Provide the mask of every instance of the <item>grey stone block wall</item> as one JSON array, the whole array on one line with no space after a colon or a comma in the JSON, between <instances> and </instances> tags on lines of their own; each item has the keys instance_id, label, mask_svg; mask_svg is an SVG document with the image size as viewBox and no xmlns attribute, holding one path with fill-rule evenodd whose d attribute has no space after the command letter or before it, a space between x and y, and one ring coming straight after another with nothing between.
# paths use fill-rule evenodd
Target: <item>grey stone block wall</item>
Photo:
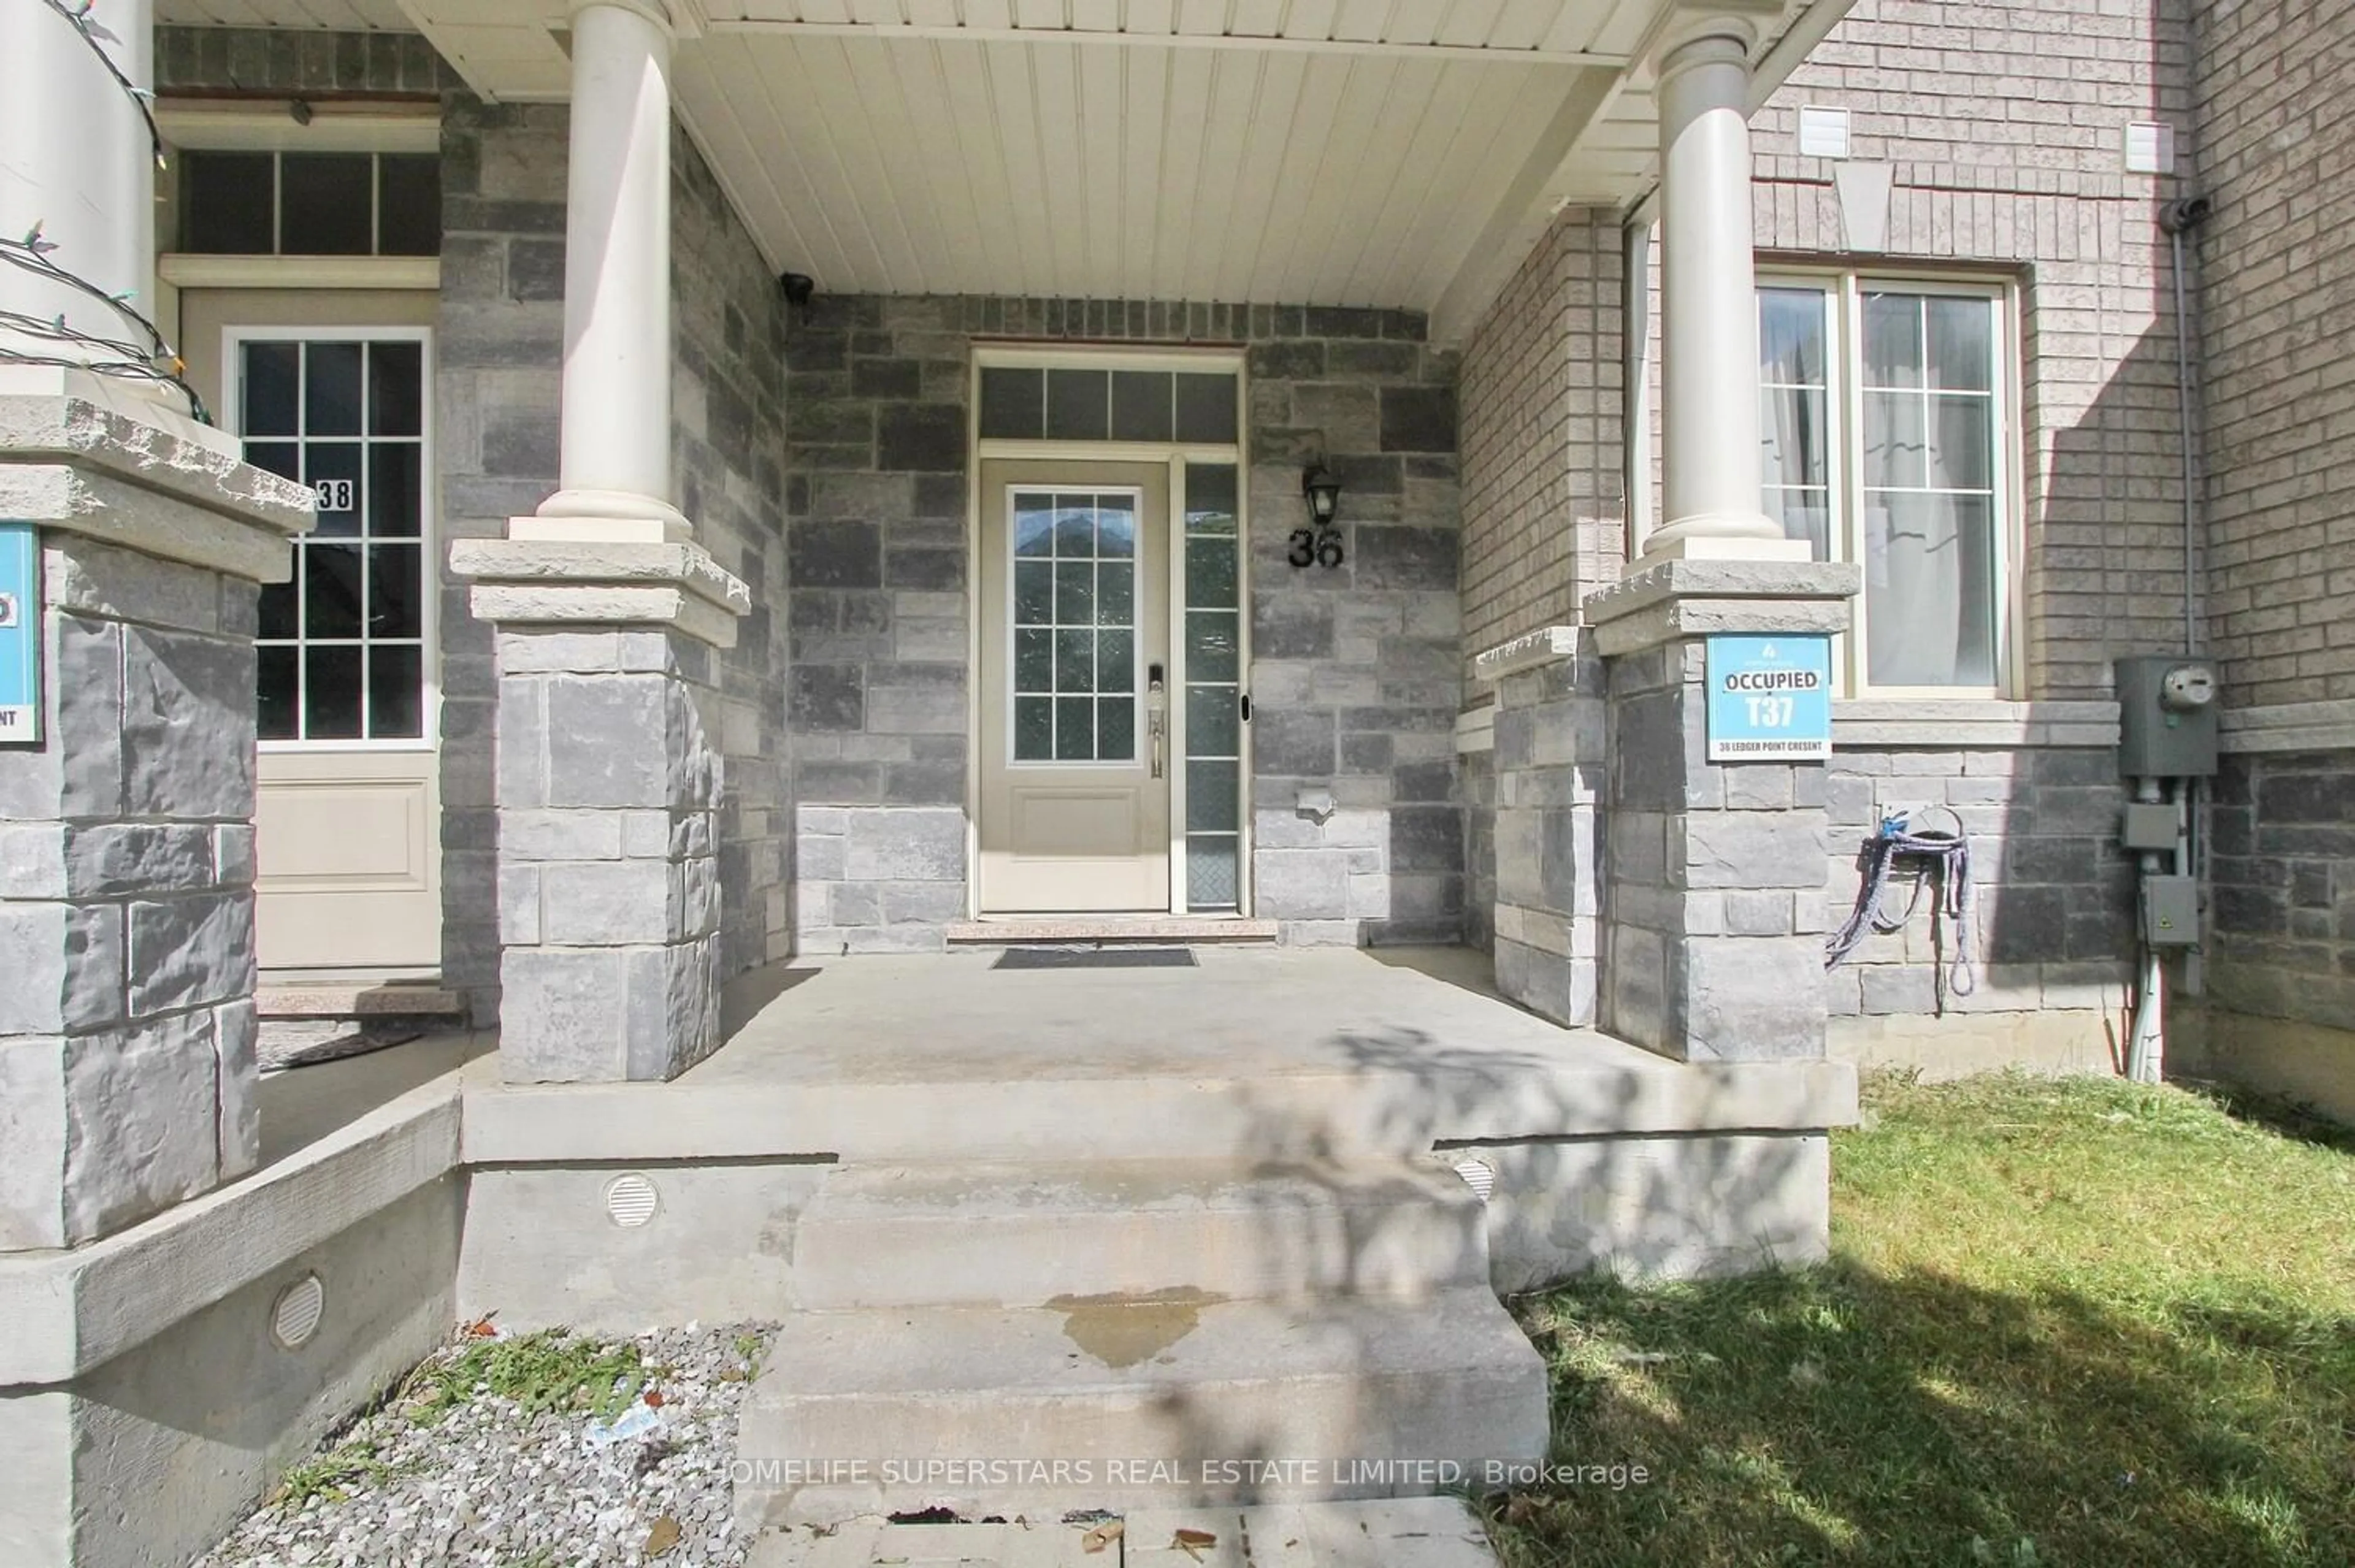
<instances>
[{"instance_id":1,"label":"grey stone block wall","mask_svg":"<svg viewBox=\"0 0 2355 1568\"><path fill-rule=\"evenodd\" d=\"M1557 1022L1580 1026L1594 1022L1602 933L1604 801L1609 785L1604 663L1583 642L1577 656L1509 676L1497 683L1494 751L1495 804L1487 870L1494 887L1492 949L1497 984L1503 993Z\"/></svg>"},{"instance_id":2,"label":"grey stone block wall","mask_svg":"<svg viewBox=\"0 0 2355 1568\"><path fill-rule=\"evenodd\" d=\"M1821 991L1824 870L1827 853L1825 765L1818 763L1710 763L1706 759L1703 647L1689 640L1608 661L1608 777L1604 829L1601 988L1596 1022L1616 1036L1679 1060L1764 1060L1823 1055L1827 1016Z\"/></svg>"},{"instance_id":3,"label":"grey stone block wall","mask_svg":"<svg viewBox=\"0 0 2355 1568\"><path fill-rule=\"evenodd\" d=\"M259 1158L253 916L255 752L254 583L67 535L44 535L44 739L35 746L0 746L0 1251L72 1246L117 1231L253 1168Z\"/></svg>"},{"instance_id":4,"label":"grey stone block wall","mask_svg":"<svg viewBox=\"0 0 2355 1568\"><path fill-rule=\"evenodd\" d=\"M155 28L154 68L157 91L237 91L273 95L301 94L324 99L344 94L380 97L394 95L432 96L459 85L459 80L421 34L387 31L339 32L306 28L181 27L166 26Z\"/></svg>"},{"instance_id":5,"label":"grey stone block wall","mask_svg":"<svg viewBox=\"0 0 2355 1568\"><path fill-rule=\"evenodd\" d=\"M1933 945L1929 891L1901 933L1870 936L1848 961L1825 974L1828 1010L1835 1017L2007 1012L2115 1007L2130 976L2136 943L2134 861L2116 843L2126 795L2112 749L2083 747L1955 750L1842 748L1834 752L1826 785L1830 839L1825 915L1829 930L1847 920L1860 884L1859 847L1886 814L1903 809L1915 827L1969 834L1975 894L1975 974L1958 990L1952 966L1957 952L1951 928ZM1892 913L1908 905L1914 876L1904 870L1886 903Z\"/></svg>"},{"instance_id":6,"label":"grey stone block wall","mask_svg":"<svg viewBox=\"0 0 2355 1568\"><path fill-rule=\"evenodd\" d=\"M1497 895L1496 827L1498 779L1493 747L1459 753L1457 767L1465 823L1465 901L1462 940L1465 945L1494 951L1494 905Z\"/></svg>"},{"instance_id":7,"label":"grey stone block wall","mask_svg":"<svg viewBox=\"0 0 2355 1568\"><path fill-rule=\"evenodd\" d=\"M1462 928L1463 833L1452 734L1459 694L1454 361L1425 346L1423 319L1406 313L1198 303L821 297L787 339L788 549L793 652L787 688L798 827L795 927L807 952L929 949L965 907L964 848L968 681L966 407L971 343L976 336L1050 341L1176 341L1246 346L1249 358L1254 723L1257 912L1281 920L1290 941L1455 940ZM1295 570L1284 561L1287 534L1300 523L1300 470L1320 455L1344 479L1345 566ZM1339 809L1319 823L1297 808L1306 787L1333 789Z\"/></svg>"},{"instance_id":8,"label":"grey stone block wall","mask_svg":"<svg viewBox=\"0 0 2355 1568\"><path fill-rule=\"evenodd\" d=\"M497 688L493 630L472 616L467 583L448 573L446 540L503 536L508 517L530 513L558 485L568 115L561 105L487 105L461 90L442 99L443 244L435 361L435 458L440 486L442 736L443 984L467 995L474 1020L486 1026L499 1018L498 827L495 768Z\"/></svg>"},{"instance_id":9,"label":"grey stone block wall","mask_svg":"<svg viewBox=\"0 0 2355 1568\"><path fill-rule=\"evenodd\" d=\"M679 506L695 525L698 542L751 590L752 610L737 622L737 643L717 654L717 742L724 762L716 829L721 914L719 951L722 979L788 955L792 939L788 881L794 831L788 795L784 434L785 309L777 283L695 144L677 126L673 135L674 429Z\"/></svg>"},{"instance_id":10,"label":"grey stone block wall","mask_svg":"<svg viewBox=\"0 0 2355 1568\"><path fill-rule=\"evenodd\" d=\"M706 549L753 588L754 610L740 623L737 647L713 655L709 739L722 760L715 832L723 914L718 944L724 978L787 953L790 826L784 775L783 313L774 282L693 144L677 131L673 139L674 436L679 501ZM443 99L443 251L436 381L442 536L496 538L558 487L569 114L561 105L487 105L459 91ZM497 1017L499 961L498 832L494 767L497 688L491 628L472 617L465 582L447 574L442 581L444 985L467 992L478 1020Z\"/></svg>"},{"instance_id":11,"label":"grey stone block wall","mask_svg":"<svg viewBox=\"0 0 2355 1568\"><path fill-rule=\"evenodd\" d=\"M2355 753L2343 751L2228 754L2214 783L2207 816L2211 834L2210 999L2216 1007L2242 1013L2355 1031Z\"/></svg>"},{"instance_id":12,"label":"grey stone block wall","mask_svg":"<svg viewBox=\"0 0 2355 1568\"><path fill-rule=\"evenodd\" d=\"M511 1082L667 1081L718 1047L721 924L719 700L715 650L697 639L656 629L506 629L497 634L500 731L497 758L502 1009L499 1063Z\"/></svg>"}]
</instances>

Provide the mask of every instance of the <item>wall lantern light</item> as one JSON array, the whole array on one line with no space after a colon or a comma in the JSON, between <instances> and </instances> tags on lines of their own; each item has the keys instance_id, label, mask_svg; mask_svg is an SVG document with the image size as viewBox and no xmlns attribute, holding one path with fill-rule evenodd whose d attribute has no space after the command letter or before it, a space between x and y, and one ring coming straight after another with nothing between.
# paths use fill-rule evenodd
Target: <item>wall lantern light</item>
<instances>
[{"instance_id":1,"label":"wall lantern light","mask_svg":"<svg viewBox=\"0 0 2355 1568\"><path fill-rule=\"evenodd\" d=\"M1312 462L1303 474L1302 491L1314 527L1295 530L1291 536L1290 563L1299 569L1316 562L1329 569L1340 566L1345 555L1342 534L1337 525L1337 497L1344 485L1319 462Z\"/></svg>"}]
</instances>

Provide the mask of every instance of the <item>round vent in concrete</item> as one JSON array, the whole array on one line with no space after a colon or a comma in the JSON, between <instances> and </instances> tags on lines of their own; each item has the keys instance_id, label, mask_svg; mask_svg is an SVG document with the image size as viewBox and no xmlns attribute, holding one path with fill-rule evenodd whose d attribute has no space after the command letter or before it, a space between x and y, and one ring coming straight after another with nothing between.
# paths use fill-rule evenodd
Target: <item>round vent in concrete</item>
<instances>
[{"instance_id":1,"label":"round vent in concrete","mask_svg":"<svg viewBox=\"0 0 2355 1568\"><path fill-rule=\"evenodd\" d=\"M1467 1158L1457 1163L1454 1168L1484 1204L1489 1200L1494 1188L1496 1174L1494 1167L1480 1158Z\"/></svg>"},{"instance_id":2,"label":"round vent in concrete","mask_svg":"<svg viewBox=\"0 0 2355 1568\"><path fill-rule=\"evenodd\" d=\"M298 1349L314 1337L321 1322L325 1307L325 1287L316 1274L307 1274L280 1292L272 1307L270 1325L272 1336L282 1349Z\"/></svg>"},{"instance_id":3,"label":"round vent in concrete","mask_svg":"<svg viewBox=\"0 0 2355 1568\"><path fill-rule=\"evenodd\" d=\"M639 1173L628 1173L613 1178L605 1189L605 1204L609 1217L616 1225L625 1228L643 1226L654 1219L659 1205L658 1192L649 1179Z\"/></svg>"}]
</instances>

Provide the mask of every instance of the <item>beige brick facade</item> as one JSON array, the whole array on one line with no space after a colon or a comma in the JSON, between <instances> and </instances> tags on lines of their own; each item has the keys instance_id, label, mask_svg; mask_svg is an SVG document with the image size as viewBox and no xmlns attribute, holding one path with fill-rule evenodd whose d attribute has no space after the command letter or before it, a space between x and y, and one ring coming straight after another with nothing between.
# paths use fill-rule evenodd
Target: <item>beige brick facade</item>
<instances>
[{"instance_id":1,"label":"beige brick facade","mask_svg":"<svg viewBox=\"0 0 2355 1568\"><path fill-rule=\"evenodd\" d=\"M2157 210L2187 179L2125 174L2123 144L2129 122L2160 120L2179 128L2179 170L2190 173L2189 42L2184 20L2171 9L2079 0L2060 6L2013 0L1967 6L1904 0L1862 0L1755 118L1756 237L1765 265L1775 256L2008 278L2019 291L2021 571L2017 603L2025 666L2011 682L2017 697L2073 698L2106 695L2115 656L2180 648L2183 613L2182 518L2172 280ZM1796 155L1797 110L1811 103L1850 111L1853 158L1889 163L1892 175L1885 251L1867 258L1848 250L1831 161Z\"/></svg>"},{"instance_id":2,"label":"beige brick facade","mask_svg":"<svg viewBox=\"0 0 2355 1568\"><path fill-rule=\"evenodd\" d=\"M2355 622L2347 613L2355 584L2355 5L2275 3L2197 5L2201 181L2216 209L2199 235L2207 442L2211 631L2233 707L2341 699L2355 695Z\"/></svg>"},{"instance_id":3,"label":"beige brick facade","mask_svg":"<svg viewBox=\"0 0 2355 1568\"><path fill-rule=\"evenodd\" d=\"M1575 621L1579 598L1615 574L1624 549L1621 227L1612 212L1574 208L1561 214L1489 312L1464 354L1460 373L1460 430L1464 522L1462 589L1465 657L1540 626Z\"/></svg>"}]
</instances>

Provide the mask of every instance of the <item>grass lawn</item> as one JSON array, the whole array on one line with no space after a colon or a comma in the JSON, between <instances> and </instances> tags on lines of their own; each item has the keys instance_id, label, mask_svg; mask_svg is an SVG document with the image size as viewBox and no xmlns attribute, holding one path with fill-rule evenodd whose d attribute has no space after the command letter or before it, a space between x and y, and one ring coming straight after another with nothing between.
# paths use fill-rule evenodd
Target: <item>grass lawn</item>
<instances>
[{"instance_id":1,"label":"grass lawn","mask_svg":"<svg viewBox=\"0 0 2355 1568\"><path fill-rule=\"evenodd\" d=\"M1637 1288L1601 1280L1572 1285L1517 1304L1553 1370L1556 1460L1646 1467L1646 1485L1562 1484L1496 1500L1491 1521L1508 1568L1539 1564L2087 1564L2102 1568L2355 1563L2355 1140L2260 1125L2195 1093L2101 1080L2004 1076L1935 1086L1887 1079L1867 1083L1867 1126L1834 1136L1833 1260L1821 1267L1731 1281Z\"/></svg>"}]
</instances>

